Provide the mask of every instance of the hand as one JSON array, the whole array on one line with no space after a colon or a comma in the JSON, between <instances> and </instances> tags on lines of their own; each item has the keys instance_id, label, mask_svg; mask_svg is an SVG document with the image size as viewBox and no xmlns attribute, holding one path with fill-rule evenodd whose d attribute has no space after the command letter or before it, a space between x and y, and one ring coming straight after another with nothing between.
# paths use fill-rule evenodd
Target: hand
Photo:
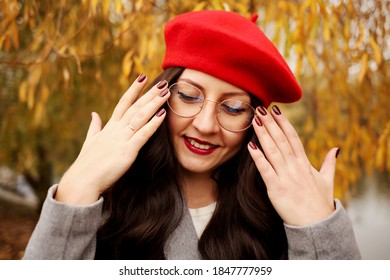
<instances>
[{"instance_id":1,"label":"hand","mask_svg":"<svg viewBox=\"0 0 390 280\"><path fill-rule=\"evenodd\" d=\"M102 121L97 113L92 113L92 118L86 138L80 153L76 160L64 175L59 184L56 195L57 200L65 203L77 205L85 205L97 201L102 192L111 187L131 166L135 160L141 147L145 144L161 124L166 114L164 109L157 111L167 100L170 95L166 81L162 81L151 89L136 101L137 97L145 85L146 79L146 75L141 75L130 87L118 102L110 119L102 130Z\"/></svg>"},{"instance_id":2,"label":"hand","mask_svg":"<svg viewBox=\"0 0 390 280\"><path fill-rule=\"evenodd\" d=\"M252 142L248 144L249 151L266 185L269 198L274 207L285 223L290 225L299 226L303 226L317 222L329 216L334 210L333 190L334 186L334 177L336 162L337 148L333 148L326 156L319 172L312 166L307 157L302 144L296 131L278 107L274 106L269 114L264 107L258 107L253 122L254 129L264 152L263 152Z\"/></svg>"}]
</instances>

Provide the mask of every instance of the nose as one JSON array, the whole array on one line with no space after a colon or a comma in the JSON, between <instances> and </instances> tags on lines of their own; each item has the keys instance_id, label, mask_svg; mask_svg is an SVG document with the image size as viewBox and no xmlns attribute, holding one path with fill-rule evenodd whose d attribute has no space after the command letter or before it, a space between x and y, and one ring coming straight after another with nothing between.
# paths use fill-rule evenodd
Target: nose
<instances>
[{"instance_id":1,"label":"nose","mask_svg":"<svg viewBox=\"0 0 390 280\"><path fill-rule=\"evenodd\" d=\"M216 102L214 101L208 100L206 99L201 110L194 118L192 123L195 128L200 132L204 134L210 134L217 133L220 129L219 122L218 124L217 117Z\"/></svg>"}]
</instances>

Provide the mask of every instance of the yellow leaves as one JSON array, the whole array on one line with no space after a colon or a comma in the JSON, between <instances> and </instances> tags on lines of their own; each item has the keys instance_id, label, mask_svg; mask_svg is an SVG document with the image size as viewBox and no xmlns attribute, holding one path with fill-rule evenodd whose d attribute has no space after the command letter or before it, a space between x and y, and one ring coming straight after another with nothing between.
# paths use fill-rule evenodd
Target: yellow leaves
<instances>
[{"instance_id":1,"label":"yellow leaves","mask_svg":"<svg viewBox=\"0 0 390 280\"><path fill-rule=\"evenodd\" d=\"M114 8L116 13L119 14L121 13L122 7L122 1L120 0L114 0Z\"/></svg>"},{"instance_id":2,"label":"yellow leaves","mask_svg":"<svg viewBox=\"0 0 390 280\"><path fill-rule=\"evenodd\" d=\"M90 0L90 9L92 13L92 14L96 14L97 12L97 8L99 7L97 7L100 1L101 0Z\"/></svg>"},{"instance_id":3,"label":"yellow leaves","mask_svg":"<svg viewBox=\"0 0 390 280\"><path fill-rule=\"evenodd\" d=\"M91 14L95 16L97 15L100 10L104 16L109 16L110 10L110 5L112 1L110 0L83 0L83 4L88 6L87 8ZM115 0L114 5L114 9L117 14L121 11L121 3L116 3L119 1Z\"/></svg>"},{"instance_id":4,"label":"yellow leaves","mask_svg":"<svg viewBox=\"0 0 390 280\"><path fill-rule=\"evenodd\" d=\"M379 140L377 152L376 151L375 165L379 170L383 172L386 171L390 172L390 121L388 121L386 127L380 137Z\"/></svg>"},{"instance_id":5,"label":"yellow leaves","mask_svg":"<svg viewBox=\"0 0 390 280\"><path fill-rule=\"evenodd\" d=\"M346 21L344 24L343 29L343 34L345 38L346 41L350 41L349 40L351 36L350 25L350 21Z\"/></svg>"},{"instance_id":6,"label":"yellow leaves","mask_svg":"<svg viewBox=\"0 0 390 280\"><path fill-rule=\"evenodd\" d=\"M49 95L49 89L47 85L42 85L39 92L38 93L40 96L39 102L36 104L33 116L33 126L35 127L39 126L39 125L43 119L45 112L45 106L46 106Z\"/></svg>"},{"instance_id":7,"label":"yellow leaves","mask_svg":"<svg viewBox=\"0 0 390 280\"><path fill-rule=\"evenodd\" d=\"M122 60L122 74L124 77L128 77L130 76L133 64L133 60L132 57L134 53L134 51L130 49L125 55Z\"/></svg>"},{"instance_id":8,"label":"yellow leaves","mask_svg":"<svg viewBox=\"0 0 390 280\"><path fill-rule=\"evenodd\" d=\"M278 1L277 4L278 9L282 12L283 12L287 11L288 7L288 5L286 1Z\"/></svg>"},{"instance_id":9,"label":"yellow leaves","mask_svg":"<svg viewBox=\"0 0 390 280\"><path fill-rule=\"evenodd\" d=\"M215 8L213 9L220 10L224 10L224 7L222 3L220 2L222 1L215 0L211 0L212 6Z\"/></svg>"},{"instance_id":10,"label":"yellow leaves","mask_svg":"<svg viewBox=\"0 0 390 280\"><path fill-rule=\"evenodd\" d=\"M193 9L192 11L199 11L205 9L205 7L206 7L208 3L206 1L202 1L198 3L197 3Z\"/></svg>"},{"instance_id":11,"label":"yellow leaves","mask_svg":"<svg viewBox=\"0 0 390 280\"><path fill-rule=\"evenodd\" d=\"M64 81L64 87L67 88L69 87L70 74L68 68L66 67L63 68L63 74L62 72Z\"/></svg>"},{"instance_id":12,"label":"yellow leaves","mask_svg":"<svg viewBox=\"0 0 390 280\"><path fill-rule=\"evenodd\" d=\"M330 32L329 21L325 20L323 26L323 35L325 42L329 42L330 40Z\"/></svg>"},{"instance_id":13,"label":"yellow leaves","mask_svg":"<svg viewBox=\"0 0 390 280\"><path fill-rule=\"evenodd\" d=\"M364 43L365 39L365 28L363 23L361 22L359 22L359 37L355 44L354 48L356 49L358 48Z\"/></svg>"},{"instance_id":14,"label":"yellow leaves","mask_svg":"<svg viewBox=\"0 0 390 280\"><path fill-rule=\"evenodd\" d=\"M27 100L27 85L28 87L27 81L23 81L19 86L18 97L19 97L19 101L23 103L25 103Z\"/></svg>"},{"instance_id":15,"label":"yellow leaves","mask_svg":"<svg viewBox=\"0 0 390 280\"><path fill-rule=\"evenodd\" d=\"M42 70L42 66L40 65L36 65L38 66L33 66L30 68L30 72L28 77L28 81L29 85L33 86L35 87L39 82L41 78Z\"/></svg>"},{"instance_id":16,"label":"yellow leaves","mask_svg":"<svg viewBox=\"0 0 390 280\"><path fill-rule=\"evenodd\" d=\"M382 52L379 46L371 36L369 40L369 45L372 47L374 55L374 59L377 64L380 65L382 61Z\"/></svg>"},{"instance_id":17,"label":"yellow leaves","mask_svg":"<svg viewBox=\"0 0 390 280\"><path fill-rule=\"evenodd\" d=\"M366 75L368 66L368 54L366 53L364 53L361 60L360 66L360 70L358 78L358 83L361 84Z\"/></svg>"},{"instance_id":18,"label":"yellow leaves","mask_svg":"<svg viewBox=\"0 0 390 280\"><path fill-rule=\"evenodd\" d=\"M33 108L35 100L35 90L40 80L42 72L42 67L38 66L39 67L32 67L29 75L27 80L23 81L19 86L18 93L19 101L22 103L27 103L28 108L31 109Z\"/></svg>"},{"instance_id":19,"label":"yellow leaves","mask_svg":"<svg viewBox=\"0 0 390 280\"><path fill-rule=\"evenodd\" d=\"M18 94L19 102L27 104L27 108L32 111L33 115L32 122L31 121L32 127L38 127L42 120L46 110L45 108L49 98L50 94L50 90L47 84L43 83L42 82L43 69L42 65L30 67L30 71L29 75L27 79L20 83L18 90Z\"/></svg>"},{"instance_id":20,"label":"yellow leaves","mask_svg":"<svg viewBox=\"0 0 390 280\"><path fill-rule=\"evenodd\" d=\"M296 65L296 69L295 73L297 77L300 77L301 75L302 69L302 65L303 59L302 55L299 55L297 59Z\"/></svg>"},{"instance_id":21,"label":"yellow leaves","mask_svg":"<svg viewBox=\"0 0 390 280\"><path fill-rule=\"evenodd\" d=\"M309 62L312 68L315 73L319 71L318 70L316 59L313 52L309 49L307 51L307 59Z\"/></svg>"}]
</instances>

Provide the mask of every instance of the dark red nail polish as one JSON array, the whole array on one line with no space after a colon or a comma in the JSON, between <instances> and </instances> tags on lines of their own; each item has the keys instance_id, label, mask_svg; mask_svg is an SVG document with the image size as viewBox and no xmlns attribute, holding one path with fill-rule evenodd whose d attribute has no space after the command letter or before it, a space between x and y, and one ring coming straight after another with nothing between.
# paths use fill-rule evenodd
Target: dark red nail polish
<instances>
[{"instance_id":1,"label":"dark red nail polish","mask_svg":"<svg viewBox=\"0 0 390 280\"><path fill-rule=\"evenodd\" d=\"M141 74L138 78L137 80L140 84L141 83L146 79L146 75L145 74Z\"/></svg>"},{"instance_id":2,"label":"dark red nail polish","mask_svg":"<svg viewBox=\"0 0 390 280\"><path fill-rule=\"evenodd\" d=\"M165 112L165 109L163 108L159 110L156 114L157 117L161 117Z\"/></svg>"},{"instance_id":3,"label":"dark red nail polish","mask_svg":"<svg viewBox=\"0 0 390 280\"><path fill-rule=\"evenodd\" d=\"M253 150L257 150L257 148L256 144L252 141L251 142L250 140L249 145Z\"/></svg>"},{"instance_id":4,"label":"dark red nail polish","mask_svg":"<svg viewBox=\"0 0 390 280\"><path fill-rule=\"evenodd\" d=\"M259 117L257 116L255 116L255 121L258 126L262 126L263 125Z\"/></svg>"},{"instance_id":5,"label":"dark red nail polish","mask_svg":"<svg viewBox=\"0 0 390 280\"><path fill-rule=\"evenodd\" d=\"M281 115L281 112L278 106L274 105L272 108L272 111L277 115Z\"/></svg>"},{"instance_id":6,"label":"dark red nail polish","mask_svg":"<svg viewBox=\"0 0 390 280\"><path fill-rule=\"evenodd\" d=\"M257 106L257 111L262 115L264 116L267 115L267 111L263 106L259 106L258 108Z\"/></svg>"},{"instance_id":7,"label":"dark red nail polish","mask_svg":"<svg viewBox=\"0 0 390 280\"><path fill-rule=\"evenodd\" d=\"M157 88L160 89L162 89L168 84L166 80L162 80L164 81L160 81L157 85Z\"/></svg>"},{"instance_id":8,"label":"dark red nail polish","mask_svg":"<svg viewBox=\"0 0 390 280\"><path fill-rule=\"evenodd\" d=\"M167 93L168 95L169 89L165 89L165 90L161 92L159 96L162 97L164 97Z\"/></svg>"},{"instance_id":9,"label":"dark red nail polish","mask_svg":"<svg viewBox=\"0 0 390 280\"><path fill-rule=\"evenodd\" d=\"M341 149L339 147L336 152L335 157L337 158L339 154Z\"/></svg>"}]
</instances>

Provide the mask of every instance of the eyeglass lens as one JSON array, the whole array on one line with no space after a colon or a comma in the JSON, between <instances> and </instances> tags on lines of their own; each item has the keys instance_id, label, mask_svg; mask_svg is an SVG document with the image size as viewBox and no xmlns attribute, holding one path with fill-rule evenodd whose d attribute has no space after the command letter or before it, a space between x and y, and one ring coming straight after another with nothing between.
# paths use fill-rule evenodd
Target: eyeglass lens
<instances>
[{"instance_id":1,"label":"eyeglass lens","mask_svg":"<svg viewBox=\"0 0 390 280\"><path fill-rule=\"evenodd\" d=\"M168 105L173 112L179 116L188 118L196 116L201 110L206 100L201 90L194 86L186 83L175 83L169 87L171 94L171 96L168 101ZM217 119L220 125L227 130L235 132L246 130L250 125L254 114L254 110L250 105L243 101L232 99L227 99L220 102L214 102L218 104L217 109Z\"/></svg>"}]
</instances>

